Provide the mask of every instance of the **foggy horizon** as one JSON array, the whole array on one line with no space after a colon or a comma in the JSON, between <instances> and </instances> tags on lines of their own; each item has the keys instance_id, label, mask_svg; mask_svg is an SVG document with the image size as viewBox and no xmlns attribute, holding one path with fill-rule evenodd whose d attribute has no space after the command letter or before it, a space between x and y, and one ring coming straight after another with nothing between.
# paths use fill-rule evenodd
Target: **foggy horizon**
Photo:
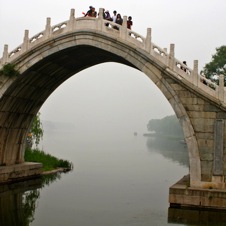
<instances>
[{"instance_id":1,"label":"foggy horizon","mask_svg":"<svg viewBox=\"0 0 226 226\"><path fill-rule=\"evenodd\" d=\"M62 122L74 124L76 128L80 127L82 130L87 131L93 130L93 132L102 131L116 131L127 130L130 132L147 132L146 128L149 120L155 118L162 118L168 115L175 114L168 101L154 83L143 73L135 69L116 63L104 63L85 70L73 76L62 84L46 101L40 110L41 114L41 120L56 122ZM109 72L109 64L114 67L114 73ZM57 102L60 98L61 103ZM62 103L64 107L61 107Z\"/></svg>"}]
</instances>

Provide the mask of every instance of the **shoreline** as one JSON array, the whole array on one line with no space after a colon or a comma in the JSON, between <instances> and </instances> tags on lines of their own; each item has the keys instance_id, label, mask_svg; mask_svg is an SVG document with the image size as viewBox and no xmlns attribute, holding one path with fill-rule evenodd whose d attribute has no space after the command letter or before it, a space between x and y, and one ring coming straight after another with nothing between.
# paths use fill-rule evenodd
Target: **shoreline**
<instances>
[{"instance_id":1,"label":"shoreline","mask_svg":"<svg viewBox=\"0 0 226 226\"><path fill-rule=\"evenodd\" d=\"M40 174L43 175L47 175L56 173L60 172L59 173L65 172L63 173L71 171L73 169L67 168L59 168L52 170L48 171L44 171Z\"/></svg>"}]
</instances>

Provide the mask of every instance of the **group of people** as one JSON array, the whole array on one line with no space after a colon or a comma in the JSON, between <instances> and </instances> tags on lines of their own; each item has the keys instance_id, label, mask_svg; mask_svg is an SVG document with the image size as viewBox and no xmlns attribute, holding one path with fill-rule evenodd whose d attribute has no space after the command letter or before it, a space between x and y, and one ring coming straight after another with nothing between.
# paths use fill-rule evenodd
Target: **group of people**
<instances>
[{"instance_id":1,"label":"group of people","mask_svg":"<svg viewBox=\"0 0 226 226\"><path fill-rule=\"evenodd\" d=\"M113 16L111 16L108 10L104 10L103 13L103 18L106 20L108 20L120 25L122 25L123 21L123 18L122 18L120 13L116 13L118 12L115 10L113 12ZM97 12L95 11L95 7L91 6L90 6L88 11L86 12L88 13L83 13L86 18L86 16L93 17L97 17ZM130 29L131 29L132 25L133 25L132 18L133 17L129 16L127 22L127 28ZM120 29L116 26L113 27L118 30ZM109 23L106 23L106 26L109 26Z\"/></svg>"}]
</instances>

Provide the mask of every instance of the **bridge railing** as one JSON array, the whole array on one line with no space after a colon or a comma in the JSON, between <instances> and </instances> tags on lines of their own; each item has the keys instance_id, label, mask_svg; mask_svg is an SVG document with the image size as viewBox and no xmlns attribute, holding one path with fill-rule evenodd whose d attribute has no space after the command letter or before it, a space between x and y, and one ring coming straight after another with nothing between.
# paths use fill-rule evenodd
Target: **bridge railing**
<instances>
[{"instance_id":1,"label":"bridge railing","mask_svg":"<svg viewBox=\"0 0 226 226\"><path fill-rule=\"evenodd\" d=\"M145 37L127 28L127 16L124 16L122 26L111 21L105 20L103 18L103 11L102 7L99 11L99 15L97 18L87 17L81 17L75 18L75 10L71 9L70 17L69 20L62 22L51 27L51 18L47 18L45 30L29 38L29 31L25 30L23 43L19 46L10 52L8 52L8 45L4 46L3 56L0 60L0 69L4 64L13 62L18 57L30 50L42 42L68 32L73 32L81 30L94 30L114 35L114 37L120 38L130 44L133 44L137 47L146 51L156 59L167 67L171 74L174 74L177 79L183 79L198 87L212 96L223 102L226 101L226 94L224 86L224 79L221 77L219 86L198 73L198 61L194 60L193 70L182 62L175 58L175 48L174 44L170 44L170 50L168 53L166 48L162 48L152 42L151 33L151 28L147 28L147 33Z\"/></svg>"}]
</instances>

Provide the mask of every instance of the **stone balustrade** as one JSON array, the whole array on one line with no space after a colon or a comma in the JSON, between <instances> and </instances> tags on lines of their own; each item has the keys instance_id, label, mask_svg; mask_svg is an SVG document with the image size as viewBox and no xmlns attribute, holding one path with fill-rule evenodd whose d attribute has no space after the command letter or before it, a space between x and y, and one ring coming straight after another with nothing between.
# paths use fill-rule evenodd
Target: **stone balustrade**
<instances>
[{"instance_id":1,"label":"stone balustrade","mask_svg":"<svg viewBox=\"0 0 226 226\"><path fill-rule=\"evenodd\" d=\"M49 39L52 39L69 32L75 32L81 30L93 30L109 34L126 41L129 44L133 45L146 51L159 62L160 62L174 74L177 79L186 80L196 87L207 93L214 98L224 103L226 102L226 94L224 86L224 82L221 78L219 86L198 73L198 60L194 61L193 69L182 63L182 62L175 58L175 44L170 44L170 50L168 53L166 48L161 48L151 41L151 28L147 28L146 38L132 30L127 29L127 17L123 16L123 24L119 25L111 21L103 20L103 9L99 8L99 17L95 18L87 17L81 17L75 18L75 10L71 9L70 17L68 21L63 22L53 26L51 26L51 18L47 18L46 23L45 30L29 38L29 31L25 29L24 39L22 44L10 52L8 52L8 45L4 46L3 56L0 60L0 68L2 68L4 64L13 62L26 52L31 50L39 44Z\"/></svg>"}]
</instances>

